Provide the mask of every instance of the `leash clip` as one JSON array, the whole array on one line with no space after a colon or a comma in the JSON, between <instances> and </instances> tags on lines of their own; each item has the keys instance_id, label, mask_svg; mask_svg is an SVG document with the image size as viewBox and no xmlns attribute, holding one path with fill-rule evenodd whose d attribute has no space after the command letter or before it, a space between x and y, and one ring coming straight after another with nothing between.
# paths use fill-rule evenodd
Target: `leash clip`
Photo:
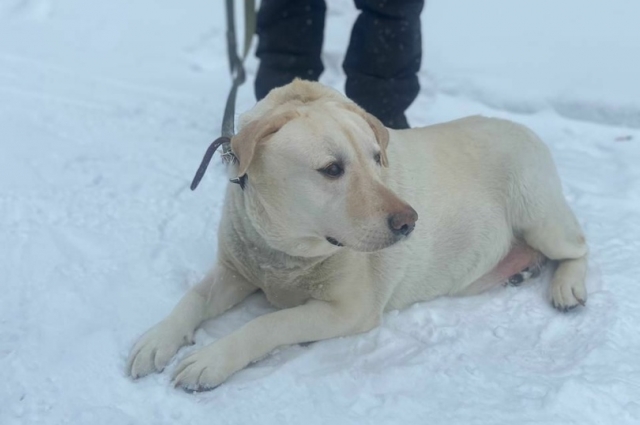
<instances>
[{"instance_id":1,"label":"leash clip","mask_svg":"<svg viewBox=\"0 0 640 425\"><path fill-rule=\"evenodd\" d=\"M242 58L237 54L234 9L233 0L226 0L227 31L227 42L229 66L232 79L232 86L227 98L222 124L222 135L211 143L204 155L190 186L191 191L196 189L203 177L214 154L218 148L222 145L222 159L224 163L231 163L238 160L231 150L230 143L234 133L234 120L236 95L238 87L246 81L246 75L243 63L248 54L255 31L256 19L255 0L245 0L245 32L243 53ZM239 179L232 179L231 183L237 183L244 189L244 177Z\"/></svg>"}]
</instances>

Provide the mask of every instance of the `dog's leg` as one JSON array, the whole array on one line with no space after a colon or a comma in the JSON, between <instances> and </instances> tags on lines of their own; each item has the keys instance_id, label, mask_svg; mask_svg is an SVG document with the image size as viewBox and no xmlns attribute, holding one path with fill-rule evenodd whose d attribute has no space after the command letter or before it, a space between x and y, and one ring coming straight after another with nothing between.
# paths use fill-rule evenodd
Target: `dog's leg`
<instances>
[{"instance_id":1,"label":"dog's leg","mask_svg":"<svg viewBox=\"0 0 640 425\"><path fill-rule=\"evenodd\" d=\"M219 264L197 285L190 289L175 307L168 317L149 330L140 338L131 351L127 366L127 373L135 379L153 372L160 372L182 346L193 343L193 338L195 331L203 321L213 318L235 305L257 289L238 274Z\"/></svg>"},{"instance_id":2,"label":"dog's leg","mask_svg":"<svg viewBox=\"0 0 640 425\"><path fill-rule=\"evenodd\" d=\"M231 375L249 364L263 357L280 346L325 339L352 334L369 330L378 323L379 317L374 318L372 313L362 313L375 309L366 310L352 302L341 303L312 300L303 305L279 311L256 318L239 330L215 342L184 359L174 372L174 384L190 391L199 391L211 389L219 385Z\"/></svg>"},{"instance_id":3,"label":"dog's leg","mask_svg":"<svg viewBox=\"0 0 640 425\"><path fill-rule=\"evenodd\" d=\"M587 298L587 293L585 285L585 281L587 266L587 256L588 248L583 234L573 214L563 201L562 205L549 215L555 221L548 221L524 230L524 237L528 244L541 252L550 259L559 261L558 267L552 279L550 291L552 305L562 311L567 311L580 305L585 305Z\"/></svg>"}]
</instances>

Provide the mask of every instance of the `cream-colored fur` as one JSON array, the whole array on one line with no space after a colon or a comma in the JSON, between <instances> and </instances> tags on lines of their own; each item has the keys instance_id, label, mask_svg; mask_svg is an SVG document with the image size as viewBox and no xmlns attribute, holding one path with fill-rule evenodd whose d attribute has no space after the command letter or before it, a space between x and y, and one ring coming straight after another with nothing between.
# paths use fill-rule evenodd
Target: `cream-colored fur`
<instances>
[{"instance_id":1,"label":"cream-colored fur","mask_svg":"<svg viewBox=\"0 0 640 425\"><path fill-rule=\"evenodd\" d=\"M140 338L131 353L127 372L135 378L163 369L180 347L192 341L194 332L203 321L216 317L259 288L280 311L258 317L240 329L183 359L174 372L174 383L187 389L200 390L216 387L234 373L280 346L369 331L379 323L384 311L445 295L476 293L516 243L527 247L522 252L536 251L559 263L551 284L552 303L563 310L584 303L587 246L580 227L562 196L560 181L547 147L527 128L505 120L471 117L433 126L399 131L389 130L337 92L316 83L297 81L275 90L241 118L241 130L232 143L240 163L230 166L230 179L246 173L246 188L229 183L218 238L218 260L210 273L181 300L170 315ZM414 232L408 237L390 232L389 216L402 213L405 220L414 220L416 211L419 216ZM336 161L344 167L344 175L332 179L319 170ZM327 236L341 243L343 248L328 242Z\"/></svg>"}]
</instances>

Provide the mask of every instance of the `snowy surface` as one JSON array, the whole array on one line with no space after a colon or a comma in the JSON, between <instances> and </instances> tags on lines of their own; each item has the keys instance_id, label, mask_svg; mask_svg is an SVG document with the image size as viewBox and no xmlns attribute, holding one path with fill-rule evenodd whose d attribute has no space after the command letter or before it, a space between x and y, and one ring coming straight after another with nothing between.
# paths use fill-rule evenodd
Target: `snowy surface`
<instances>
[{"instance_id":1,"label":"snowy surface","mask_svg":"<svg viewBox=\"0 0 640 425\"><path fill-rule=\"evenodd\" d=\"M564 183L565 192L587 234L592 251L588 282L590 296L587 308L561 315L545 301L547 275L522 288L504 288L472 298L442 299L387 314L381 327L365 334L283 349L237 374L213 392L190 395L170 387L168 372L133 382L124 375L125 359L132 344L143 331L166 315L190 285L194 285L212 263L224 184L222 164L213 166L196 194L187 187L206 146L217 133L228 86L222 2L208 0L170 1L0 0L0 424L242 424L247 423L308 424L640 424L640 137L640 3L633 0L431 0L423 14L425 53L421 78L424 90L408 114L413 125L428 124L476 113L509 118L531 126L551 147ZM350 2L331 0L327 26L324 82L342 89L340 64L355 11ZM263 297L257 295L197 333L197 345L180 352L178 358L271 309ZM239 112L254 103L249 84L240 91ZM257 65L252 57L248 65L251 77Z\"/></svg>"}]
</instances>

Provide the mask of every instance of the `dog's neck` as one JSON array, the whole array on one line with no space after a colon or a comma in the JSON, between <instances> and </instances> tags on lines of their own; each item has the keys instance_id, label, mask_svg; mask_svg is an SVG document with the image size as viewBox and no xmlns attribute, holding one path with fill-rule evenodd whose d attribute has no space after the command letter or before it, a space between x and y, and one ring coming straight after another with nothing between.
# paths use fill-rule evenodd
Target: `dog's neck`
<instances>
[{"instance_id":1,"label":"dog's neck","mask_svg":"<svg viewBox=\"0 0 640 425\"><path fill-rule=\"evenodd\" d=\"M247 274L249 278L260 279L260 272L284 272L293 278L302 276L312 271L315 267L329 259L332 255L311 257L293 256L270 245L257 227L255 214L260 214L262 207L259 202L251 198L251 192L243 191L236 185L230 185L227 194L228 199L227 206L220 231L225 233L224 237L220 235L227 245L223 248L232 259L235 267Z\"/></svg>"}]
</instances>

